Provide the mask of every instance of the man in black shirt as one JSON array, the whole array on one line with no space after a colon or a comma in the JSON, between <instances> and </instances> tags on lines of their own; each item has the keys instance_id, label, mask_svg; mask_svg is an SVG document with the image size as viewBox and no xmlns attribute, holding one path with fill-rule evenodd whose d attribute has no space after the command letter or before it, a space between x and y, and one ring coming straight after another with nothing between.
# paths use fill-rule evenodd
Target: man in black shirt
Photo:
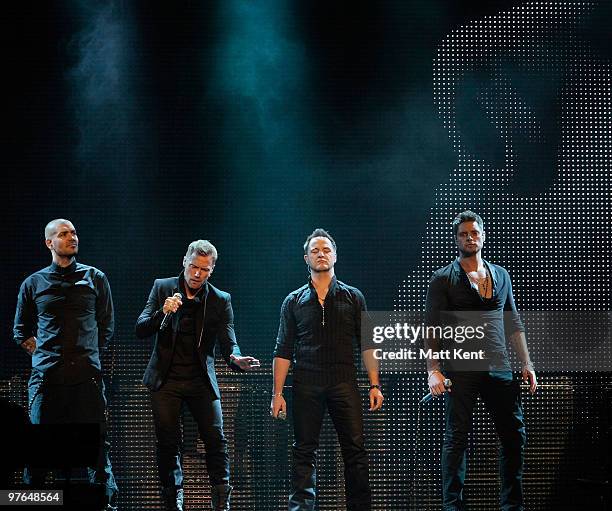
<instances>
[{"instance_id":1,"label":"man in black shirt","mask_svg":"<svg viewBox=\"0 0 612 511\"><path fill-rule=\"evenodd\" d=\"M206 462L212 487L213 510L230 510L229 458L222 426L222 413L219 390L215 372L215 346L218 339L223 359L235 371L247 371L259 366L259 361L250 356L242 356L236 340L230 295L211 285L208 280L213 271L217 257L216 248L207 240L198 240L191 243L183 260L184 271L178 277L155 280L146 305L136 323L136 334L139 338L154 337L154 348L143 381L150 390L157 440L157 464L167 509L182 510L183 500L183 477L180 459L180 423L181 409L184 403L194 418L206 450Z\"/></svg>"},{"instance_id":2,"label":"man in black shirt","mask_svg":"<svg viewBox=\"0 0 612 511\"><path fill-rule=\"evenodd\" d=\"M93 267L76 262L79 241L73 224L64 218L50 221L45 230L45 242L52 255L51 265L31 275L22 283L19 293L14 325L14 340L32 356L32 369L29 385L29 400L30 416L32 424L99 423L101 429L99 462L89 470L91 482L105 485L109 509L113 509L114 495L118 492L108 455L109 445L106 439L106 406L99 354L102 347L112 339L114 322L113 305L109 283L104 273ZM32 470L25 473L26 482L37 488L44 483L45 472Z\"/></svg>"},{"instance_id":3,"label":"man in black shirt","mask_svg":"<svg viewBox=\"0 0 612 511\"><path fill-rule=\"evenodd\" d=\"M347 511L369 511L371 506L367 453L364 446L361 399L357 386L353 352L353 340L357 340L361 349L361 313L366 310L365 299L360 291L336 279L334 272L336 258L336 243L324 229L316 229L307 239L304 245L304 258L311 274L307 284L289 294L283 302L273 364L273 394L270 413L274 418L286 413L286 403L283 397L283 388L290 365L293 360L293 420L295 439L293 446L292 491L289 501L289 511L313 511L315 504L315 459L324 413L329 411L337 432L345 466L345 482ZM383 399L379 384L378 366L372 363L375 359L369 349L363 353L371 385L369 395L371 411L381 409Z\"/></svg>"},{"instance_id":4,"label":"man in black shirt","mask_svg":"<svg viewBox=\"0 0 612 511\"><path fill-rule=\"evenodd\" d=\"M504 511L523 510L522 474L523 468L523 454L526 438L518 381L513 380L504 339L508 336L522 363L522 378L530 383L530 393L536 392L537 384L536 376L529 356L523 326L516 309L508 272L500 266L485 261L480 253L485 239L482 218L470 211L466 211L454 218L453 229L459 256L456 261L434 273L429 284L426 307L426 324L439 327L448 318L452 321L468 320L486 326L484 338L478 341L484 349L487 359L477 365L450 359L443 375L439 359L428 359L428 382L431 393L436 396L447 392L443 382L448 376L453 382L446 396L445 407L446 427L442 456L443 494L443 511L455 511L464 509L463 485L465 477L468 434L471 429L473 408L479 393L492 417L500 439L501 507ZM430 348L437 352L442 348L438 339L428 340Z\"/></svg>"}]
</instances>

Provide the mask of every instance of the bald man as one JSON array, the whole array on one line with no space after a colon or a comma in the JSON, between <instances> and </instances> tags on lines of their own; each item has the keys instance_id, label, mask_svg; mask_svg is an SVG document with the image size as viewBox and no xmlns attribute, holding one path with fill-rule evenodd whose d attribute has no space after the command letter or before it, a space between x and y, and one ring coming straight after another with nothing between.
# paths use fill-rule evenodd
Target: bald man
<instances>
[{"instance_id":1,"label":"bald man","mask_svg":"<svg viewBox=\"0 0 612 511\"><path fill-rule=\"evenodd\" d=\"M109 283L104 273L94 267L75 262L79 244L75 227L68 219L54 219L45 227L45 243L52 256L52 264L27 277L20 287L14 325L14 339L32 358L32 369L29 385L29 399L30 417L32 424L55 424L96 423L100 425L100 447L96 467L89 467L90 483L104 486L108 510L115 509L114 502L117 488L108 455L109 445L106 439L106 404L99 351L112 338L114 323L113 305ZM44 482L46 472L31 470L25 472L25 482L39 489Z\"/></svg>"}]
</instances>

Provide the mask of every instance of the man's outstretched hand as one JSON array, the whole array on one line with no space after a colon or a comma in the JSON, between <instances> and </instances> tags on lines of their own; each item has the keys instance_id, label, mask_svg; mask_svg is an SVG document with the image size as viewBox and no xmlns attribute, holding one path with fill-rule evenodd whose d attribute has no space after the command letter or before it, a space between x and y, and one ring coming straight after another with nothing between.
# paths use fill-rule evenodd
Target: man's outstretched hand
<instances>
[{"instance_id":1,"label":"man's outstretched hand","mask_svg":"<svg viewBox=\"0 0 612 511\"><path fill-rule=\"evenodd\" d=\"M234 364L238 366L241 369L245 371L249 371L255 368L260 367L260 361L254 357L248 356L237 356L232 354L230 357Z\"/></svg>"}]
</instances>

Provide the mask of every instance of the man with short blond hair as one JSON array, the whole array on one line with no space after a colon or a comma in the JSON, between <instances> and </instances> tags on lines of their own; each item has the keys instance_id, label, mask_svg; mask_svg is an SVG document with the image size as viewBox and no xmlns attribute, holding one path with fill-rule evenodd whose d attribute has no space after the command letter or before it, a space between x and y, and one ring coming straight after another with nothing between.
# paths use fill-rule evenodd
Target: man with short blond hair
<instances>
[{"instance_id":1,"label":"man with short blond hair","mask_svg":"<svg viewBox=\"0 0 612 511\"><path fill-rule=\"evenodd\" d=\"M214 245L207 240L196 240L191 243L188 247L185 257L190 258L195 255L200 256L210 256L214 267L218 256L217 251Z\"/></svg>"},{"instance_id":2,"label":"man with short blond hair","mask_svg":"<svg viewBox=\"0 0 612 511\"><path fill-rule=\"evenodd\" d=\"M258 360L248 356L242 356L236 340L230 295L207 282L213 272L217 258L217 249L208 240L196 240L190 244L183 259L183 270L179 276L155 280L146 305L136 323L136 334L139 338L154 337L154 348L143 381L150 390L157 441L157 463L166 509L183 511L183 478L180 447L181 443L180 419L182 406L186 405L194 418L206 450L206 464L212 488L212 506L215 511L225 511L230 509L229 457L223 432L220 394L215 372L215 349L218 342L223 357L230 368L237 371L247 371L259 366Z\"/></svg>"}]
</instances>

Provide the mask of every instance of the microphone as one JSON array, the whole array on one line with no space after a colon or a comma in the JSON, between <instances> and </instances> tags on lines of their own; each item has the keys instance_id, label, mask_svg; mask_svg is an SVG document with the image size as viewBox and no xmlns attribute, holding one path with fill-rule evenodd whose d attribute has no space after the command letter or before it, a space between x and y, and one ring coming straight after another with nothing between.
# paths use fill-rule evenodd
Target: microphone
<instances>
[{"instance_id":1,"label":"microphone","mask_svg":"<svg viewBox=\"0 0 612 511\"><path fill-rule=\"evenodd\" d=\"M169 322L169 319L173 313L169 312L165 314L160 326L159 330L162 331L166 328ZM177 292L173 296L173 298L183 299L182 294Z\"/></svg>"},{"instance_id":2,"label":"microphone","mask_svg":"<svg viewBox=\"0 0 612 511\"><path fill-rule=\"evenodd\" d=\"M420 405L428 403L434 398L433 394L430 392L422 398L419 403ZM448 378L443 381L443 383L444 387L448 389L452 386L452 381Z\"/></svg>"}]
</instances>

